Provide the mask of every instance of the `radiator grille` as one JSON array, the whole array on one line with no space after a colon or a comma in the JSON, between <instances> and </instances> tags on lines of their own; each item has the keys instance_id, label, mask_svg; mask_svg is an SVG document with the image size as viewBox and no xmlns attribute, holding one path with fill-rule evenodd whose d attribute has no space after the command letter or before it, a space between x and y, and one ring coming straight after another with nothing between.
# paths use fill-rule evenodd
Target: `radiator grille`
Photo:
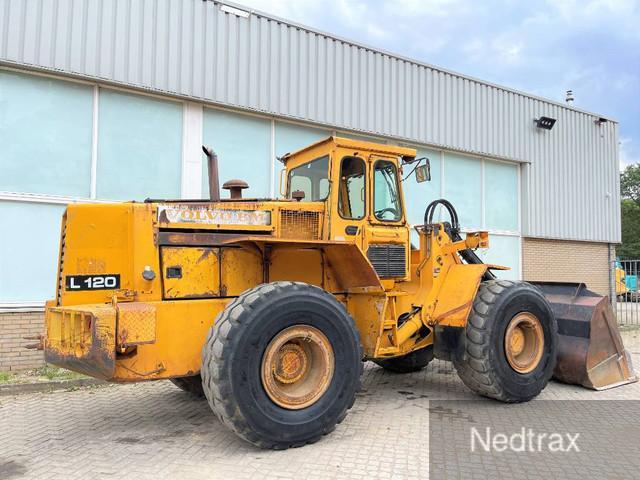
<instances>
[{"instance_id":1,"label":"radiator grille","mask_svg":"<svg viewBox=\"0 0 640 480\"><path fill-rule=\"evenodd\" d=\"M280 210L280 237L285 238L292 238L308 240L315 240L319 239L320 226L319 228L320 215L319 212L314 212L291 210Z\"/></svg>"},{"instance_id":2,"label":"radiator grille","mask_svg":"<svg viewBox=\"0 0 640 480\"><path fill-rule=\"evenodd\" d=\"M367 252L367 256L380 278L404 277L406 264L406 250L404 245L390 244L378 244L370 246Z\"/></svg>"},{"instance_id":3,"label":"radiator grille","mask_svg":"<svg viewBox=\"0 0 640 480\"><path fill-rule=\"evenodd\" d=\"M62 293L64 286L63 270L65 257L66 233L67 228L66 215L67 214L63 215L62 224L60 246L60 254L58 270L57 299L57 305L61 305L61 301Z\"/></svg>"}]
</instances>

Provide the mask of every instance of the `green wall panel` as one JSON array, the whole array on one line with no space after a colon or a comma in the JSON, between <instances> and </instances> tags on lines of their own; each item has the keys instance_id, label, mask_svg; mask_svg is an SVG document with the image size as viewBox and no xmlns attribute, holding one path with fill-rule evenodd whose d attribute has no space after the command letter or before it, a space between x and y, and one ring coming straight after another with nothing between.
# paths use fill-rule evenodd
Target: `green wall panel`
<instances>
[{"instance_id":1,"label":"green wall panel","mask_svg":"<svg viewBox=\"0 0 640 480\"><path fill-rule=\"evenodd\" d=\"M103 199L134 200L142 200L148 197L155 198L179 198L181 190L182 124L182 103L160 100L150 97L125 93L113 90L101 90L99 100L97 179L97 197Z\"/></svg>"},{"instance_id":2,"label":"green wall panel","mask_svg":"<svg viewBox=\"0 0 640 480\"><path fill-rule=\"evenodd\" d=\"M0 224L9 226L12 233L0 235L0 303L9 302L41 302L54 297L55 291L61 221L65 209L65 205L57 205L0 201Z\"/></svg>"},{"instance_id":3,"label":"green wall panel","mask_svg":"<svg viewBox=\"0 0 640 480\"><path fill-rule=\"evenodd\" d=\"M310 145L318 141L328 138L332 133L328 130L306 127L299 125L282 122L275 122L275 148L276 156L280 157L286 153L290 153Z\"/></svg>"},{"instance_id":4,"label":"green wall panel","mask_svg":"<svg viewBox=\"0 0 640 480\"><path fill-rule=\"evenodd\" d=\"M0 71L0 190L44 194L88 197L90 193L90 184L92 129L93 87L73 82L55 80L50 78L4 71Z\"/></svg>"},{"instance_id":5,"label":"green wall panel","mask_svg":"<svg viewBox=\"0 0 640 480\"><path fill-rule=\"evenodd\" d=\"M220 110L204 109L203 134L204 144L212 148L218 154L220 177L220 184L232 179L241 179L247 182L250 188L242 193L245 197L260 198L268 197L270 193L271 149L271 120ZM208 196L208 186L207 163L205 158L203 162L203 194ZM221 195L226 198L229 193L221 189Z\"/></svg>"},{"instance_id":6,"label":"green wall panel","mask_svg":"<svg viewBox=\"0 0 640 480\"><path fill-rule=\"evenodd\" d=\"M489 229L509 231L518 231L518 166L513 164L485 161L484 179L485 187L484 191L485 213L485 226Z\"/></svg>"},{"instance_id":7,"label":"green wall panel","mask_svg":"<svg viewBox=\"0 0 640 480\"><path fill-rule=\"evenodd\" d=\"M461 228L482 228L482 203L481 181L482 163L480 159L446 153L444 160L444 176L445 180L444 197L452 203L458 213Z\"/></svg>"}]
</instances>

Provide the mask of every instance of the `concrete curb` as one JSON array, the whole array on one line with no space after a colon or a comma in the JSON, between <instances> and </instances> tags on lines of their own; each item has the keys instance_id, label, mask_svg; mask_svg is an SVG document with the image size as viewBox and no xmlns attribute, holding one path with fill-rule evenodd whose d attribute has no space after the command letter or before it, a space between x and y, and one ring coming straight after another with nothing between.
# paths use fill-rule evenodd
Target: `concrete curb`
<instances>
[{"instance_id":1,"label":"concrete curb","mask_svg":"<svg viewBox=\"0 0 640 480\"><path fill-rule=\"evenodd\" d=\"M81 379L28 383L19 383L3 385L0 385L0 397L33 393L45 393L72 388L77 388L91 386L105 386L110 384L102 380L88 378L86 379Z\"/></svg>"}]
</instances>

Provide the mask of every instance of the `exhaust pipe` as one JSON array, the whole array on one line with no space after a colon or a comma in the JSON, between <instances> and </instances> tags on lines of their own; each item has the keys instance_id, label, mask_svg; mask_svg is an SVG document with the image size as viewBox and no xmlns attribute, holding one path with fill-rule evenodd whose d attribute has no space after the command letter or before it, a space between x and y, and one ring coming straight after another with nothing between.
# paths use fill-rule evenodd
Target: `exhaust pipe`
<instances>
[{"instance_id":1,"label":"exhaust pipe","mask_svg":"<svg viewBox=\"0 0 640 480\"><path fill-rule=\"evenodd\" d=\"M209 198L211 202L219 202L220 200L219 176L218 171L218 158L216 153L212 149L207 147L203 145L202 149L204 153L207 156L208 164Z\"/></svg>"}]
</instances>

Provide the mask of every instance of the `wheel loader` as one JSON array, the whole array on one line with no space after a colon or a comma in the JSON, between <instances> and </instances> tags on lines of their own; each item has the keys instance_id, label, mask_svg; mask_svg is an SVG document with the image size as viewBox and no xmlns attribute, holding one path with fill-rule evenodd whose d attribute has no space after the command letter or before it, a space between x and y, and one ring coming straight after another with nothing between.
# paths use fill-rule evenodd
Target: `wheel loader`
<instances>
[{"instance_id":1,"label":"wheel loader","mask_svg":"<svg viewBox=\"0 0 640 480\"><path fill-rule=\"evenodd\" d=\"M415 149L331 137L283 157L282 199L243 198L244 181L228 181L229 198L220 199L216 153L204 148L209 168L210 191L208 200L147 200L143 202L69 205L63 215L56 297L46 304L46 328L42 344L47 362L111 382L168 380L191 394L205 397L218 418L241 437L259 447L281 449L315 442L342 421L355 400L366 360L394 373L409 373L423 368L434 358L452 361L464 384L478 394L505 402L525 402L537 396L554 374L561 381L599 389L634 381L635 377L607 298L594 294L582 284L539 284L497 279L495 272L506 268L482 263L474 250L490 247L487 231L463 232L453 205L443 198L428 204L422 225L409 226L402 183L415 173L416 181L429 180L428 159L416 159ZM417 230L419 245L411 245L411 228Z\"/></svg>"}]
</instances>

